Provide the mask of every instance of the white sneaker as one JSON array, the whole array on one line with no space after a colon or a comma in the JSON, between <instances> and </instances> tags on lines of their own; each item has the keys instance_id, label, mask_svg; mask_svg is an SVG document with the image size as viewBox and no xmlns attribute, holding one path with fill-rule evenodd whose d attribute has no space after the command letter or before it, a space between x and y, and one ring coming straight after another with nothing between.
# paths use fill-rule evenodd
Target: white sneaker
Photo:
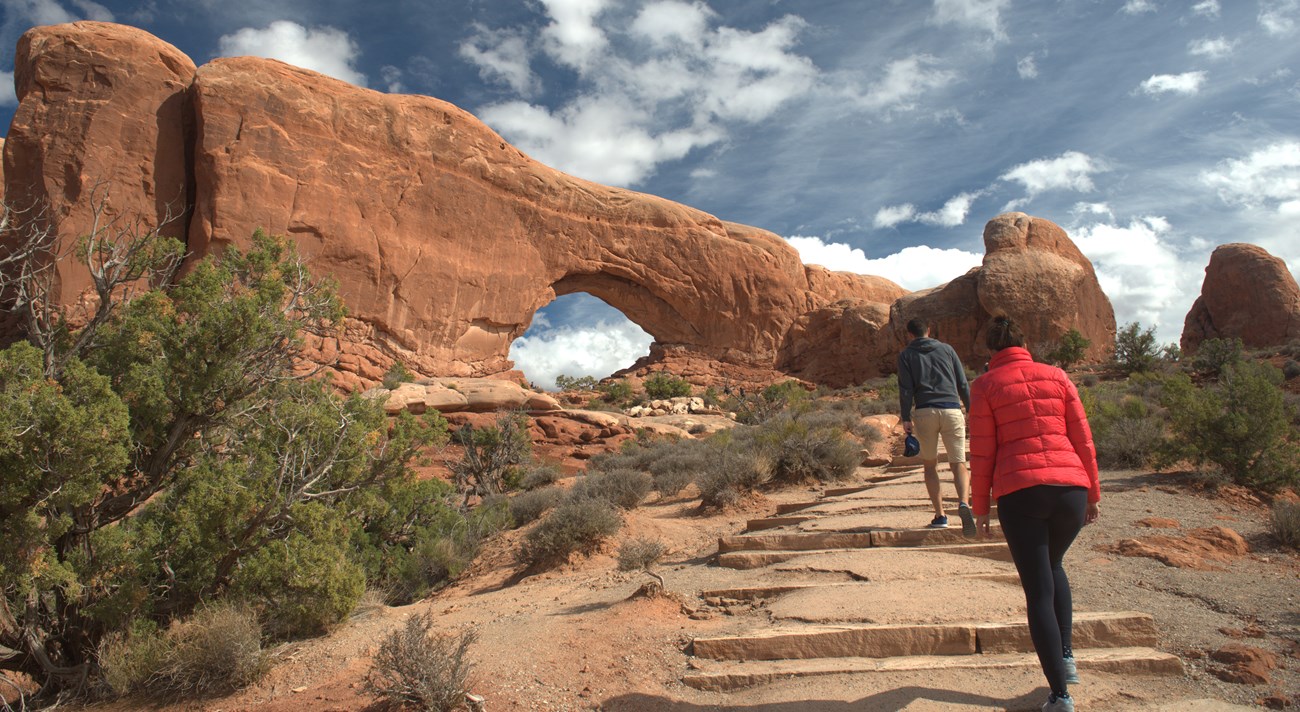
<instances>
[{"instance_id":1,"label":"white sneaker","mask_svg":"<svg viewBox=\"0 0 1300 712\"><path fill-rule=\"evenodd\" d=\"M1079 684L1080 680L1078 674L1076 660L1072 657L1065 657L1064 660L1066 676L1065 679L1066 683L1072 685Z\"/></svg>"},{"instance_id":2,"label":"white sneaker","mask_svg":"<svg viewBox=\"0 0 1300 712\"><path fill-rule=\"evenodd\" d=\"M1043 712L1074 712L1075 708L1074 703L1072 698L1068 696L1058 697L1054 694L1050 694L1048 701L1041 708Z\"/></svg>"}]
</instances>

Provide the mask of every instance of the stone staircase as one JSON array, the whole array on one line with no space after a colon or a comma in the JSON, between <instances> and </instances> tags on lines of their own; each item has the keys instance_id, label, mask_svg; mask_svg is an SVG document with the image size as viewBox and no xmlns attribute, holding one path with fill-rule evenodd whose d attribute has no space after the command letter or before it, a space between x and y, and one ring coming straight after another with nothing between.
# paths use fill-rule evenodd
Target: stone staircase
<instances>
[{"instance_id":1,"label":"stone staircase","mask_svg":"<svg viewBox=\"0 0 1300 712\"><path fill-rule=\"evenodd\" d=\"M1039 668L1024 617L1024 599L1014 567L996 524L991 538L965 539L958 525L946 530L924 529L931 516L919 462L911 461L878 470L861 470L860 485L828 489L811 499L778 504L774 516L749 521L745 534L719 538L716 565L754 581L701 592L702 601L719 609L740 609L761 614L737 617L737 630L729 635L694 638L686 685L700 690L727 691L786 679L837 674L872 674L907 671L984 671ZM1138 611L1074 611L1074 648L1081 675L1094 671L1132 675L1181 675L1180 659L1154 649L1158 635L1152 616ZM946 466L940 466L946 499L952 491Z\"/></svg>"}]
</instances>

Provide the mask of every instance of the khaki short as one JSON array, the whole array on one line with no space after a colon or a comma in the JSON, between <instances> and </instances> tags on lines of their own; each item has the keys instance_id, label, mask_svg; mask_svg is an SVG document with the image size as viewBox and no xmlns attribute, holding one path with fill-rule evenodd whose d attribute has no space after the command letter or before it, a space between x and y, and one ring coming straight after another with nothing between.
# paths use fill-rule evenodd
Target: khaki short
<instances>
[{"instance_id":1,"label":"khaki short","mask_svg":"<svg viewBox=\"0 0 1300 712\"><path fill-rule=\"evenodd\" d=\"M920 444L920 455L923 461L937 461L939 437L942 437L949 463L966 463L966 423L961 409L920 408L912 412L913 431Z\"/></svg>"}]
</instances>

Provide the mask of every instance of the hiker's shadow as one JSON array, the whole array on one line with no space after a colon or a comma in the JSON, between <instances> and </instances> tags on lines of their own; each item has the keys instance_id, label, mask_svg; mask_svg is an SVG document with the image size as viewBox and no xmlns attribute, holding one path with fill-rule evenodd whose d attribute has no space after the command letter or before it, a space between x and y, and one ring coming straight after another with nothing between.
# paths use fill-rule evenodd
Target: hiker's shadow
<instances>
[{"instance_id":1,"label":"hiker's shadow","mask_svg":"<svg viewBox=\"0 0 1300 712\"><path fill-rule=\"evenodd\" d=\"M982 695L965 691L913 686L879 692L854 701L822 700L807 700L739 706L728 704L726 710L752 712L886 712L906 709L925 710L940 710L950 706L975 707L1012 712L1037 710L1047 696L1047 688L1042 688L1012 699ZM630 693L604 700L600 709L612 712L701 712L723 709L716 705L676 701L653 695Z\"/></svg>"}]
</instances>

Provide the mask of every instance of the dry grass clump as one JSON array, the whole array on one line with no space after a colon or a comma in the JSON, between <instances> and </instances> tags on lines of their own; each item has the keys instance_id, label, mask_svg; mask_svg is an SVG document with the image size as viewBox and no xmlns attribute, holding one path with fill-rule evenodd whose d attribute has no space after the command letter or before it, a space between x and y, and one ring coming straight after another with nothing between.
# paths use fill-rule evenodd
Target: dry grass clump
<instances>
[{"instance_id":1,"label":"dry grass clump","mask_svg":"<svg viewBox=\"0 0 1300 712\"><path fill-rule=\"evenodd\" d=\"M605 539L618 531L622 525L622 518L617 508L607 500L585 497L580 497L568 500L558 506L530 532L522 544L519 554L521 560L528 565L541 565L562 562L574 553L590 553L596 550Z\"/></svg>"},{"instance_id":2,"label":"dry grass clump","mask_svg":"<svg viewBox=\"0 0 1300 712\"><path fill-rule=\"evenodd\" d=\"M593 472L578 480L570 492L570 499L586 498L606 501L625 510L635 509L650 491L652 484L651 476L645 472L629 468L618 468L609 470Z\"/></svg>"},{"instance_id":3,"label":"dry grass clump","mask_svg":"<svg viewBox=\"0 0 1300 712\"><path fill-rule=\"evenodd\" d=\"M1278 500L1273 504L1270 520L1270 531L1284 546L1300 549L1300 502Z\"/></svg>"},{"instance_id":4,"label":"dry grass clump","mask_svg":"<svg viewBox=\"0 0 1300 712\"><path fill-rule=\"evenodd\" d=\"M564 491L557 487L543 487L545 488L531 490L518 493L510 498L509 507L510 513L516 527L523 526L538 519L547 511L555 507L564 497Z\"/></svg>"},{"instance_id":5,"label":"dry grass clump","mask_svg":"<svg viewBox=\"0 0 1300 712\"><path fill-rule=\"evenodd\" d=\"M418 709L433 712L451 712L464 706L473 665L468 658L469 647L478 639L475 631L467 629L457 633L438 633L433 630L433 615L427 612L409 617L404 626L390 634L381 642L365 684L369 691L396 705L413 705Z\"/></svg>"},{"instance_id":6,"label":"dry grass clump","mask_svg":"<svg viewBox=\"0 0 1300 712\"><path fill-rule=\"evenodd\" d=\"M658 562L667 552L666 547L662 541L645 539L634 539L624 542L620 547L618 553L618 567L620 571L634 571L647 570Z\"/></svg>"}]
</instances>

